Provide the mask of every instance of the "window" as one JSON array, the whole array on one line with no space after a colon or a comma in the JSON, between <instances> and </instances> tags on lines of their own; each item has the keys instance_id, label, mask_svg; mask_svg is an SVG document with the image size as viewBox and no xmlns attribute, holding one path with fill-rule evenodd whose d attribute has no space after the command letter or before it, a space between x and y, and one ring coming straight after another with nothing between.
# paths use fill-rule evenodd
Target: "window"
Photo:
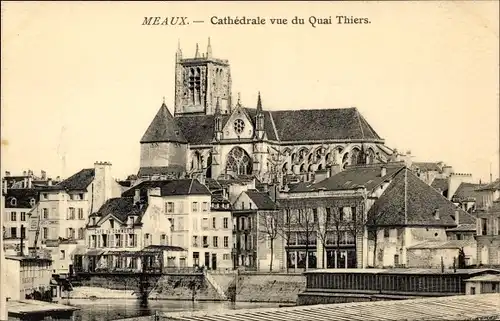
<instances>
[{"instance_id":1,"label":"window","mask_svg":"<svg viewBox=\"0 0 500 321\"><path fill-rule=\"evenodd\" d=\"M230 255L226 253L227 254L223 254L223 260L230 260Z\"/></svg>"},{"instance_id":2,"label":"window","mask_svg":"<svg viewBox=\"0 0 500 321\"><path fill-rule=\"evenodd\" d=\"M26 221L26 212L21 212L21 221Z\"/></svg>"},{"instance_id":3,"label":"window","mask_svg":"<svg viewBox=\"0 0 500 321\"><path fill-rule=\"evenodd\" d=\"M83 208L78 208L78 218L79 220L83 220L84 219L84 215Z\"/></svg>"},{"instance_id":4,"label":"window","mask_svg":"<svg viewBox=\"0 0 500 321\"><path fill-rule=\"evenodd\" d=\"M470 294L473 295L477 294L476 293L476 288L474 287L472 287L470 288L471 292Z\"/></svg>"},{"instance_id":5,"label":"window","mask_svg":"<svg viewBox=\"0 0 500 321\"><path fill-rule=\"evenodd\" d=\"M208 211L208 202L203 202L203 210L204 212Z\"/></svg>"},{"instance_id":6,"label":"window","mask_svg":"<svg viewBox=\"0 0 500 321\"><path fill-rule=\"evenodd\" d=\"M48 239L48 228L44 227L42 231L42 236L44 239Z\"/></svg>"},{"instance_id":7,"label":"window","mask_svg":"<svg viewBox=\"0 0 500 321\"><path fill-rule=\"evenodd\" d=\"M486 223L488 223L486 218L482 218L480 221L480 235L487 235L488 229L487 230L488 224Z\"/></svg>"},{"instance_id":8,"label":"window","mask_svg":"<svg viewBox=\"0 0 500 321\"><path fill-rule=\"evenodd\" d=\"M175 223L174 219L170 219L172 218L168 219L170 224L170 230L173 231L175 230L175 226L174 223Z\"/></svg>"},{"instance_id":9,"label":"window","mask_svg":"<svg viewBox=\"0 0 500 321\"><path fill-rule=\"evenodd\" d=\"M198 212L198 204L197 202L193 202L192 205L192 211L194 212Z\"/></svg>"},{"instance_id":10,"label":"window","mask_svg":"<svg viewBox=\"0 0 500 321\"><path fill-rule=\"evenodd\" d=\"M166 205L166 213L173 213L174 211L174 203L172 202L167 202Z\"/></svg>"},{"instance_id":11,"label":"window","mask_svg":"<svg viewBox=\"0 0 500 321\"><path fill-rule=\"evenodd\" d=\"M178 220L178 230L183 231L184 229L184 219L185 218L181 217Z\"/></svg>"},{"instance_id":12,"label":"window","mask_svg":"<svg viewBox=\"0 0 500 321\"><path fill-rule=\"evenodd\" d=\"M74 229L72 228L68 228L66 232L68 240L69 239L74 239Z\"/></svg>"},{"instance_id":13,"label":"window","mask_svg":"<svg viewBox=\"0 0 500 321\"><path fill-rule=\"evenodd\" d=\"M30 206L33 207L35 206L36 202L37 201L33 198L31 199L30 200Z\"/></svg>"},{"instance_id":14,"label":"window","mask_svg":"<svg viewBox=\"0 0 500 321\"><path fill-rule=\"evenodd\" d=\"M79 228L78 231L78 239L83 239L84 237L84 228Z\"/></svg>"},{"instance_id":15,"label":"window","mask_svg":"<svg viewBox=\"0 0 500 321\"><path fill-rule=\"evenodd\" d=\"M215 229L216 229L216 218L214 218L216 217L212 218L212 228Z\"/></svg>"},{"instance_id":16,"label":"window","mask_svg":"<svg viewBox=\"0 0 500 321\"><path fill-rule=\"evenodd\" d=\"M151 234L147 233L144 236L144 246L146 247L152 244L152 239Z\"/></svg>"},{"instance_id":17,"label":"window","mask_svg":"<svg viewBox=\"0 0 500 321\"><path fill-rule=\"evenodd\" d=\"M112 229L114 228L114 219L110 219L109 222L111 230Z\"/></svg>"},{"instance_id":18,"label":"window","mask_svg":"<svg viewBox=\"0 0 500 321\"><path fill-rule=\"evenodd\" d=\"M122 247L122 235L120 234L115 234L115 247Z\"/></svg>"},{"instance_id":19,"label":"window","mask_svg":"<svg viewBox=\"0 0 500 321\"><path fill-rule=\"evenodd\" d=\"M68 219L70 220L74 220L75 218L75 208L70 207L68 210Z\"/></svg>"},{"instance_id":20,"label":"window","mask_svg":"<svg viewBox=\"0 0 500 321\"><path fill-rule=\"evenodd\" d=\"M193 236L192 245L194 247L198 247L198 236Z\"/></svg>"},{"instance_id":21,"label":"window","mask_svg":"<svg viewBox=\"0 0 500 321\"><path fill-rule=\"evenodd\" d=\"M228 236L224 236L223 243L225 244L223 244L225 248L228 248L229 246L229 238Z\"/></svg>"},{"instance_id":22,"label":"window","mask_svg":"<svg viewBox=\"0 0 500 321\"><path fill-rule=\"evenodd\" d=\"M16 220L17 222L17 213L15 212L11 212L11 221L15 222Z\"/></svg>"},{"instance_id":23,"label":"window","mask_svg":"<svg viewBox=\"0 0 500 321\"><path fill-rule=\"evenodd\" d=\"M384 228L384 238L389 238L390 236L390 230L386 228L385 230Z\"/></svg>"},{"instance_id":24,"label":"window","mask_svg":"<svg viewBox=\"0 0 500 321\"><path fill-rule=\"evenodd\" d=\"M168 245L166 234L161 234L160 241L160 245Z\"/></svg>"},{"instance_id":25,"label":"window","mask_svg":"<svg viewBox=\"0 0 500 321\"><path fill-rule=\"evenodd\" d=\"M318 222L318 212L317 208L314 208L312 209L313 213L313 221L314 223Z\"/></svg>"},{"instance_id":26,"label":"window","mask_svg":"<svg viewBox=\"0 0 500 321\"><path fill-rule=\"evenodd\" d=\"M47 200L48 200L48 194L47 193L43 193L42 195L42 199Z\"/></svg>"},{"instance_id":27,"label":"window","mask_svg":"<svg viewBox=\"0 0 500 321\"><path fill-rule=\"evenodd\" d=\"M208 236L203 236L203 247L206 248L209 246L208 243Z\"/></svg>"},{"instance_id":28,"label":"window","mask_svg":"<svg viewBox=\"0 0 500 321\"><path fill-rule=\"evenodd\" d=\"M241 119L236 119L234 122L233 126L235 131L237 135L240 135L243 131L245 127L245 124L243 120Z\"/></svg>"},{"instance_id":29,"label":"window","mask_svg":"<svg viewBox=\"0 0 500 321\"><path fill-rule=\"evenodd\" d=\"M203 218L202 223L202 229L208 229L208 223L209 225L208 221L208 218Z\"/></svg>"},{"instance_id":30,"label":"window","mask_svg":"<svg viewBox=\"0 0 500 321\"><path fill-rule=\"evenodd\" d=\"M228 223L229 219L226 217L224 218L223 219L223 227L224 229L228 229Z\"/></svg>"},{"instance_id":31,"label":"window","mask_svg":"<svg viewBox=\"0 0 500 321\"><path fill-rule=\"evenodd\" d=\"M65 250L61 250L60 253L60 260L64 260L65 258Z\"/></svg>"},{"instance_id":32,"label":"window","mask_svg":"<svg viewBox=\"0 0 500 321\"><path fill-rule=\"evenodd\" d=\"M16 198L12 198L10 201L10 205L14 207L15 206L17 206L17 199Z\"/></svg>"},{"instance_id":33,"label":"window","mask_svg":"<svg viewBox=\"0 0 500 321\"><path fill-rule=\"evenodd\" d=\"M79 199L82 200L84 199L84 194L82 193L79 194Z\"/></svg>"},{"instance_id":34,"label":"window","mask_svg":"<svg viewBox=\"0 0 500 321\"><path fill-rule=\"evenodd\" d=\"M11 238L17 238L17 228L15 227L11 227L11 231L10 234Z\"/></svg>"},{"instance_id":35,"label":"window","mask_svg":"<svg viewBox=\"0 0 500 321\"><path fill-rule=\"evenodd\" d=\"M129 234L128 237L128 247L135 247L137 246L137 242L136 235L134 234Z\"/></svg>"},{"instance_id":36,"label":"window","mask_svg":"<svg viewBox=\"0 0 500 321\"><path fill-rule=\"evenodd\" d=\"M332 221L332 217L331 208L326 208L326 222L329 223Z\"/></svg>"},{"instance_id":37,"label":"window","mask_svg":"<svg viewBox=\"0 0 500 321\"><path fill-rule=\"evenodd\" d=\"M396 254L394 256L394 265L395 267L399 265L399 256L400 255Z\"/></svg>"},{"instance_id":38,"label":"window","mask_svg":"<svg viewBox=\"0 0 500 321\"><path fill-rule=\"evenodd\" d=\"M215 236L213 238L213 247L217 248L218 246L218 238L219 237Z\"/></svg>"}]
</instances>

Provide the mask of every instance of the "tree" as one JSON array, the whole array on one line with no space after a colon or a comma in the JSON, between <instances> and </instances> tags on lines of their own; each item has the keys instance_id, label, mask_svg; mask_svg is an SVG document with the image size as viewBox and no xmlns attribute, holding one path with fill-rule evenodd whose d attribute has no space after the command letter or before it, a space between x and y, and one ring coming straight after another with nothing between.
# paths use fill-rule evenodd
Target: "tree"
<instances>
[{"instance_id":1,"label":"tree","mask_svg":"<svg viewBox=\"0 0 500 321\"><path fill-rule=\"evenodd\" d=\"M340 251L340 237L344 230L345 223L341 214L340 210L334 208L326 207L325 210L325 214L323 220L318 220L316 224L316 229L321 242L322 242L323 251L322 256L323 257L322 264L322 268L326 268L325 263L327 261L326 250L326 244L327 246L330 239L329 235L335 235L336 239L336 243L337 253L341 252Z\"/></svg>"},{"instance_id":2,"label":"tree","mask_svg":"<svg viewBox=\"0 0 500 321\"><path fill-rule=\"evenodd\" d=\"M289 271L289 266L288 262L289 256L289 251L290 241L292 234L291 228L292 216L291 208L287 207L281 207L281 213L278 213L282 217L278 221L279 224L277 230L278 234L282 237L285 243L286 266L287 274Z\"/></svg>"},{"instance_id":3,"label":"tree","mask_svg":"<svg viewBox=\"0 0 500 321\"><path fill-rule=\"evenodd\" d=\"M345 223L346 232L354 239L354 244L357 254L357 241L359 235L364 235L368 222L367 216L365 212L366 204L366 193L364 193L364 190L359 191L364 195L362 201L357 204L359 206L353 206L349 207L347 213L349 218ZM357 258L356 256L354 265L357 266ZM375 243L374 247L376 251L376 236L375 238ZM375 236L377 235L375 231ZM374 252L375 257L376 252ZM375 264L375 258L374 261Z\"/></svg>"},{"instance_id":4,"label":"tree","mask_svg":"<svg viewBox=\"0 0 500 321\"><path fill-rule=\"evenodd\" d=\"M270 242L270 252L271 256L270 265L270 272L273 268L274 248L274 243L280 234L280 229L282 225L280 221L282 217L278 211L274 210L275 211L259 211L259 227L258 225L259 232L259 236L264 240Z\"/></svg>"},{"instance_id":5,"label":"tree","mask_svg":"<svg viewBox=\"0 0 500 321\"><path fill-rule=\"evenodd\" d=\"M308 208L301 207L296 209L297 213L297 221L299 229L299 233L300 237L305 243L306 260L305 265L305 269L308 270L309 266L309 250L311 243L316 235L316 227L318 219L317 208L313 208L311 212Z\"/></svg>"}]
</instances>

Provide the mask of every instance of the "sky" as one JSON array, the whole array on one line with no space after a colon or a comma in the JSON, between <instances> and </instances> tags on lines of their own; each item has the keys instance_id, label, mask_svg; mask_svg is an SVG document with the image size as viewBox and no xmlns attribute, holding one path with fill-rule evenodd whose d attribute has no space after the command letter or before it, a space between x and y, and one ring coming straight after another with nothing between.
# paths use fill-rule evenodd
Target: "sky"
<instances>
[{"instance_id":1,"label":"sky","mask_svg":"<svg viewBox=\"0 0 500 321\"><path fill-rule=\"evenodd\" d=\"M391 148L411 152L415 161L441 161L453 166L456 172L472 173L476 180L489 181L491 171L494 180L499 174L499 10L497 1L462 2L458 1L384 2L162 2L2 2L1 54L1 168L14 174L30 169L37 174L44 170L51 176L67 177L83 168L92 168L95 161L110 161L113 165L113 175L119 179L138 172L139 165L140 139L164 100L173 112L175 54L179 41L185 57L194 56L196 43L204 53L210 36L214 57L230 60L234 97L240 92L242 105L255 107L259 90L265 110L356 107ZM200 20L205 22L181 26L152 26L142 25L145 16L185 16L190 21ZM266 19L266 25L211 25L211 16L258 17ZM370 24L336 24L336 15L369 18ZM332 17L333 23L313 26L308 21L311 16L319 18ZM288 25L271 25L272 17L289 19ZM305 25L289 24L295 16L304 18Z\"/></svg>"}]
</instances>

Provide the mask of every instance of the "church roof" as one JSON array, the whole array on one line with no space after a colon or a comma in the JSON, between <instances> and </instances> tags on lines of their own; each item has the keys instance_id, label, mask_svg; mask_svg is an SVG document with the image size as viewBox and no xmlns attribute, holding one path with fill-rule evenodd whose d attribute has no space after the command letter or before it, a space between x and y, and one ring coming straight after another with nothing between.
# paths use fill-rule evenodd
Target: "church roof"
<instances>
[{"instance_id":1,"label":"church roof","mask_svg":"<svg viewBox=\"0 0 500 321\"><path fill-rule=\"evenodd\" d=\"M187 143L187 141L174 118L168 109L165 103L163 103L150 125L141 139L141 143L162 142L168 142Z\"/></svg>"},{"instance_id":2,"label":"church roof","mask_svg":"<svg viewBox=\"0 0 500 321\"><path fill-rule=\"evenodd\" d=\"M411 170L405 169L396 175L386 190L370 209L368 215L371 219L372 224L378 225L395 226L413 225L428 226L442 226L455 227L455 211L459 212L459 222L462 224L475 224L475 217L456 206L433 188L414 175ZM439 218L436 218L435 213L437 209L439 213Z\"/></svg>"},{"instance_id":3,"label":"church roof","mask_svg":"<svg viewBox=\"0 0 500 321\"><path fill-rule=\"evenodd\" d=\"M344 108L340 109L314 109L294 110L264 111L264 129L269 140L288 142L333 140L382 140L356 108ZM142 138L141 143L156 142L168 142L189 143L195 145L206 145L211 144L214 136L214 115L182 115L173 117L164 103ZM254 124L257 112L256 108L243 108ZM222 124L226 123L230 116L230 114L222 115Z\"/></svg>"}]
</instances>

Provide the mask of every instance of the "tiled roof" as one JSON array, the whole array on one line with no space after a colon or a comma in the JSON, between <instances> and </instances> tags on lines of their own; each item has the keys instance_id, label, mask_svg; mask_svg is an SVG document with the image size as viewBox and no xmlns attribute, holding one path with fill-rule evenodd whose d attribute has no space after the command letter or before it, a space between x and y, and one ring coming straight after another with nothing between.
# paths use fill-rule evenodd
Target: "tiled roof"
<instances>
[{"instance_id":1,"label":"tiled roof","mask_svg":"<svg viewBox=\"0 0 500 321\"><path fill-rule=\"evenodd\" d=\"M460 224L456 227L452 228L446 230L446 231L455 232L465 232L476 231L476 227L477 228L475 224Z\"/></svg>"},{"instance_id":2,"label":"tiled roof","mask_svg":"<svg viewBox=\"0 0 500 321\"><path fill-rule=\"evenodd\" d=\"M290 141L319 140L329 139L334 140L356 139L369 140L382 140L356 108L344 108L340 109L312 109L296 110L264 111L264 129L269 140ZM182 143L188 142L194 145L202 145L211 144L214 137L214 115L185 115L173 117L166 106L162 105L143 137L140 143L170 141ZM243 107L244 111L255 125L256 109ZM222 116L222 125L226 123L231 115L227 114ZM303 124L297 128L296 124Z\"/></svg>"},{"instance_id":3,"label":"tiled roof","mask_svg":"<svg viewBox=\"0 0 500 321\"><path fill-rule=\"evenodd\" d=\"M274 201L270 198L268 194L260 192L256 190L252 189L246 191L246 193L250 199L254 202L258 210L272 210L276 209L276 205Z\"/></svg>"},{"instance_id":4,"label":"tiled roof","mask_svg":"<svg viewBox=\"0 0 500 321\"><path fill-rule=\"evenodd\" d=\"M476 191L480 188L484 187L485 185L470 183L468 183L462 182L457 189L454 195L453 194L453 199L462 200L464 200L470 198L474 198L479 199L480 197L480 192Z\"/></svg>"},{"instance_id":5,"label":"tiled roof","mask_svg":"<svg viewBox=\"0 0 500 321\"><path fill-rule=\"evenodd\" d=\"M24 208L28 209L32 208L31 201L33 198L37 203L39 199L39 192L35 189L31 189L22 188L18 189L7 189L5 196L5 208ZM14 203L17 205L12 205L12 199L16 200Z\"/></svg>"},{"instance_id":6,"label":"tiled roof","mask_svg":"<svg viewBox=\"0 0 500 321\"><path fill-rule=\"evenodd\" d=\"M206 178L205 183L205 184L209 189L211 191L218 190L222 189L222 185L216 180L211 178Z\"/></svg>"},{"instance_id":7,"label":"tiled roof","mask_svg":"<svg viewBox=\"0 0 500 321\"><path fill-rule=\"evenodd\" d=\"M59 184L55 185L55 188L62 188L66 190L86 190L87 188L92 182L94 178L95 172L93 168L88 169L83 169L77 173L59 183Z\"/></svg>"},{"instance_id":8,"label":"tiled roof","mask_svg":"<svg viewBox=\"0 0 500 321\"><path fill-rule=\"evenodd\" d=\"M417 168L424 172L432 171L441 172L442 169L441 168L437 162L413 162L412 164L412 168Z\"/></svg>"},{"instance_id":9,"label":"tiled roof","mask_svg":"<svg viewBox=\"0 0 500 321\"><path fill-rule=\"evenodd\" d=\"M141 139L141 143L152 142L167 142L188 143L182 132L178 126L172 115L165 104L163 103L150 125Z\"/></svg>"},{"instance_id":10,"label":"tiled roof","mask_svg":"<svg viewBox=\"0 0 500 321\"><path fill-rule=\"evenodd\" d=\"M184 167L180 165L169 165L171 166L163 167L141 167L139 170L137 175L140 177L149 176L161 175L165 175L177 178L181 177L185 171L185 167Z\"/></svg>"},{"instance_id":11,"label":"tiled roof","mask_svg":"<svg viewBox=\"0 0 500 321\"><path fill-rule=\"evenodd\" d=\"M134 204L134 197L120 197L118 198L112 198L106 201L96 213L99 216L103 218L109 214L113 215L121 221L126 222L128 215L136 215L140 217L146 210L147 206L140 207L140 206Z\"/></svg>"},{"instance_id":12,"label":"tiled roof","mask_svg":"<svg viewBox=\"0 0 500 321\"><path fill-rule=\"evenodd\" d=\"M385 181L391 179L393 176L404 168L404 164L400 163L389 163L387 164L376 164L361 166L346 168L345 170L317 183L311 185L306 189L311 190L323 189L328 191L353 189L359 186L365 186L370 191ZM381 178L382 167L386 167L386 175ZM303 191L307 191L302 188L296 187L293 192Z\"/></svg>"},{"instance_id":13,"label":"tiled roof","mask_svg":"<svg viewBox=\"0 0 500 321\"><path fill-rule=\"evenodd\" d=\"M458 249L466 247L471 246L475 247L476 245L475 241L465 240L447 240L445 241L425 241L408 247L408 249Z\"/></svg>"},{"instance_id":14,"label":"tiled roof","mask_svg":"<svg viewBox=\"0 0 500 321\"><path fill-rule=\"evenodd\" d=\"M408 225L431 226L444 226L455 227L455 211L459 212L459 222L462 224L475 224L475 217L464 211L456 206L431 187L414 175L412 171L405 169L398 173L382 195L373 205L370 209L368 215L371 219L371 223L377 225L401 226ZM439 219L435 219L435 212L437 208L439 212Z\"/></svg>"},{"instance_id":15,"label":"tiled roof","mask_svg":"<svg viewBox=\"0 0 500 321\"><path fill-rule=\"evenodd\" d=\"M362 116L356 108L343 108L341 109L310 109L294 110L272 111L272 117L278 133L278 137L280 141L291 141L337 139L358 139L379 140L381 139ZM301 124L301 126L296 125Z\"/></svg>"},{"instance_id":16,"label":"tiled roof","mask_svg":"<svg viewBox=\"0 0 500 321\"><path fill-rule=\"evenodd\" d=\"M145 181L122 193L122 197L134 197L136 188L140 190L142 196L147 195L147 190L153 188L161 188L161 196L186 195L211 195L207 187L201 184L198 180L194 179L180 179L178 180L155 180Z\"/></svg>"},{"instance_id":17,"label":"tiled roof","mask_svg":"<svg viewBox=\"0 0 500 321\"><path fill-rule=\"evenodd\" d=\"M493 182L482 187L478 188L478 191L496 190L500 190L500 179L497 179L497 180Z\"/></svg>"},{"instance_id":18,"label":"tiled roof","mask_svg":"<svg viewBox=\"0 0 500 321\"><path fill-rule=\"evenodd\" d=\"M448 188L448 180L445 178L436 178L432 181L431 186L432 187L441 192L447 192Z\"/></svg>"}]
</instances>

